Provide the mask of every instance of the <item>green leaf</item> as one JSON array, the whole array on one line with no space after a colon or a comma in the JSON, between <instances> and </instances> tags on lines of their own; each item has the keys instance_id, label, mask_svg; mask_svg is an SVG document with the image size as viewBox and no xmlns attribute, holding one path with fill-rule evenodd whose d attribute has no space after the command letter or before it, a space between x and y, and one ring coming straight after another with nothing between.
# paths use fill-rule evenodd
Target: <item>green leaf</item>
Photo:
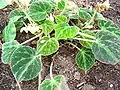
<instances>
[{"instance_id":1,"label":"green leaf","mask_svg":"<svg viewBox=\"0 0 120 90\"><path fill-rule=\"evenodd\" d=\"M8 4L8 0L0 0L0 9L1 9L5 8Z\"/></svg>"},{"instance_id":2,"label":"green leaf","mask_svg":"<svg viewBox=\"0 0 120 90\"><path fill-rule=\"evenodd\" d=\"M42 28L44 32L45 35L47 35L52 32L52 31L54 28L54 23L50 20L45 20L43 24L42 23Z\"/></svg>"},{"instance_id":3,"label":"green leaf","mask_svg":"<svg viewBox=\"0 0 120 90\"><path fill-rule=\"evenodd\" d=\"M93 42L84 41L80 41L80 44L84 47L91 49L92 43ZM92 36L95 36L95 33L89 30L86 30L82 31L82 32ZM83 36L81 37L84 39L86 39L93 40L93 39Z\"/></svg>"},{"instance_id":4,"label":"green leaf","mask_svg":"<svg viewBox=\"0 0 120 90\"><path fill-rule=\"evenodd\" d=\"M52 9L51 5L47 2L43 1L39 1L41 2L36 2L31 4L30 7L29 14L34 21L41 21L45 19L48 12L49 13L50 13Z\"/></svg>"},{"instance_id":5,"label":"green leaf","mask_svg":"<svg viewBox=\"0 0 120 90\"><path fill-rule=\"evenodd\" d=\"M78 14L75 13L71 11L69 11L65 13L65 16L69 17L69 19L79 19L79 18Z\"/></svg>"},{"instance_id":6,"label":"green leaf","mask_svg":"<svg viewBox=\"0 0 120 90\"><path fill-rule=\"evenodd\" d=\"M3 31L3 33L2 33L4 41L8 42L14 40L16 36L16 28L14 23L13 22L9 22L8 24Z\"/></svg>"},{"instance_id":7,"label":"green leaf","mask_svg":"<svg viewBox=\"0 0 120 90\"><path fill-rule=\"evenodd\" d=\"M10 22L13 22L14 23L18 21L22 16L15 16L11 18L10 17Z\"/></svg>"},{"instance_id":8,"label":"green leaf","mask_svg":"<svg viewBox=\"0 0 120 90\"><path fill-rule=\"evenodd\" d=\"M18 9L16 9L12 11L9 15L10 20L12 19L10 18L14 19L13 23L14 22L16 27L19 28L24 25L23 24L23 23L25 19L24 20L25 15L24 12L23 12ZM18 19L18 20L17 21L17 19Z\"/></svg>"},{"instance_id":9,"label":"green leaf","mask_svg":"<svg viewBox=\"0 0 120 90\"><path fill-rule=\"evenodd\" d=\"M109 31L115 34L119 37L120 37L120 28L110 20L106 20L108 21L99 21L98 25L101 30L105 31Z\"/></svg>"},{"instance_id":10,"label":"green leaf","mask_svg":"<svg viewBox=\"0 0 120 90\"><path fill-rule=\"evenodd\" d=\"M39 88L39 90L54 90L54 86L51 80L44 80L41 84Z\"/></svg>"},{"instance_id":11,"label":"green leaf","mask_svg":"<svg viewBox=\"0 0 120 90\"><path fill-rule=\"evenodd\" d=\"M78 28L75 26L68 26L68 24L66 23L59 23L61 24L57 24L55 28L55 37L58 39L68 39L72 38L76 36L78 32Z\"/></svg>"},{"instance_id":12,"label":"green leaf","mask_svg":"<svg viewBox=\"0 0 120 90\"><path fill-rule=\"evenodd\" d=\"M16 49L17 48L19 47L19 43L16 41L10 41L12 42L7 42L2 45L2 57L1 58L3 63L6 64L10 64L11 60L10 62L10 58L13 53Z\"/></svg>"},{"instance_id":13,"label":"green leaf","mask_svg":"<svg viewBox=\"0 0 120 90\"><path fill-rule=\"evenodd\" d=\"M120 60L120 39L114 34L108 31L102 31L98 33L97 33L96 37L97 39L95 43L93 43L92 48L93 53L96 59L103 62L107 64L115 64L119 62Z\"/></svg>"},{"instance_id":14,"label":"green leaf","mask_svg":"<svg viewBox=\"0 0 120 90\"><path fill-rule=\"evenodd\" d=\"M62 23L67 23L67 17L63 15L59 15L55 17L55 19L57 24Z\"/></svg>"},{"instance_id":15,"label":"green leaf","mask_svg":"<svg viewBox=\"0 0 120 90\"><path fill-rule=\"evenodd\" d=\"M35 52L31 47L27 46L22 46L18 48L16 49L18 50L15 50L11 57L11 68L14 75L17 80L30 80L34 78L38 75L41 70L41 57L37 57L35 54Z\"/></svg>"},{"instance_id":16,"label":"green leaf","mask_svg":"<svg viewBox=\"0 0 120 90\"><path fill-rule=\"evenodd\" d=\"M64 0L60 0L62 1L58 2L58 8L59 10L63 10L65 7L65 1Z\"/></svg>"},{"instance_id":17,"label":"green leaf","mask_svg":"<svg viewBox=\"0 0 120 90\"><path fill-rule=\"evenodd\" d=\"M76 63L78 67L86 72L94 65L95 61L94 55L93 54L91 50L90 49L82 48L78 53L76 56Z\"/></svg>"},{"instance_id":18,"label":"green leaf","mask_svg":"<svg viewBox=\"0 0 120 90\"><path fill-rule=\"evenodd\" d=\"M57 87L59 85L61 80L63 76L62 75L58 75L60 76L56 76L53 80L44 80L40 85L39 90L54 90L56 86Z\"/></svg>"},{"instance_id":19,"label":"green leaf","mask_svg":"<svg viewBox=\"0 0 120 90\"><path fill-rule=\"evenodd\" d=\"M58 80L59 83L58 84L54 89L55 90L70 90L68 86L67 81L65 77L61 75L58 76L54 79Z\"/></svg>"},{"instance_id":20,"label":"green leaf","mask_svg":"<svg viewBox=\"0 0 120 90\"><path fill-rule=\"evenodd\" d=\"M88 11L88 9L83 8L79 8L78 13L79 11L78 15L80 19L90 20L92 16L91 15Z\"/></svg>"},{"instance_id":21,"label":"green leaf","mask_svg":"<svg viewBox=\"0 0 120 90\"><path fill-rule=\"evenodd\" d=\"M25 17L25 16L24 12L23 12L18 9L16 9L10 12L12 13L9 14L9 18L12 18L16 16L20 16Z\"/></svg>"},{"instance_id":22,"label":"green leaf","mask_svg":"<svg viewBox=\"0 0 120 90\"><path fill-rule=\"evenodd\" d=\"M94 13L94 11L89 9L83 8L79 8L78 13L79 18L86 20L90 20L92 17ZM105 20L105 19L102 14L101 14L97 12L95 18L95 19L100 20Z\"/></svg>"},{"instance_id":23,"label":"green leaf","mask_svg":"<svg viewBox=\"0 0 120 90\"><path fill-rule=\"evenodd\" d=\"M59 49L59 45L58 41L54 38L43 37L42 39L38 41L37 49L36 53L39 54L43 55L44 56L50 55L54 53Z\"/></svg>"}]
</instances>

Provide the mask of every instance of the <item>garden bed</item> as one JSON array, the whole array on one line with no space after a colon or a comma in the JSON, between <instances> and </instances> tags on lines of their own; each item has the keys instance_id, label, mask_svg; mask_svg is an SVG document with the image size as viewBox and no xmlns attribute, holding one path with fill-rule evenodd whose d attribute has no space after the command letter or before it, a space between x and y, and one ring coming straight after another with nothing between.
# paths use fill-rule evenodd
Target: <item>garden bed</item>
<instances>
[{"instance_id":1,"label":"garden bed","mask_svg":"<svg viewBox=\"0 0 120 90\"><path fill-rule=\"evenodd\" d=\"M48 75L49 77L49 70L51 62L53 59L53 74L58 75L63 75L66 77L68 85L70 89L71 90L120 90L120 63L113 65L104 64L98 61L96 61L95 65L86 73L80 69L79 69L75 63L75 56L78 51L78 50L69 45L64 42L65 44L61 46L57 54L46 57L43 57L42 62L43 60L43 69L42 74L41 76L43 81ZM2 63L0 59L0 90L18 90L18 87L16 82L10 70L10 68L9 66ZM110 0L110 4L113 9L108 11L105 11L103 14L105 17L110 19L113 20L116 24L120 25L120 1L118 0ZM10 11L11 11L11 6L10 9L9 8L5 10L0 10L0 58L1 56L1 50L2 38L1 36L3 28L5 27L7 23L7 19L9 12ZM35 80L20 82L22 89L23 90L37 90L38 88L38 78L33 79ZM26 35L25 33L23 33L21 34L19 33L16 39L20 42L22 42L31 37L33 37L29 34ZM85 0L72 0L80 7L85 7L86 5ZM93 6L99 1L103 1L101 0L90 0L89 4ZM29 45L33 47L34 47L35 43L35 39L33 42L27 44ZM82 2L84 3L81 3Z\"/></svg>"}]
</instances>

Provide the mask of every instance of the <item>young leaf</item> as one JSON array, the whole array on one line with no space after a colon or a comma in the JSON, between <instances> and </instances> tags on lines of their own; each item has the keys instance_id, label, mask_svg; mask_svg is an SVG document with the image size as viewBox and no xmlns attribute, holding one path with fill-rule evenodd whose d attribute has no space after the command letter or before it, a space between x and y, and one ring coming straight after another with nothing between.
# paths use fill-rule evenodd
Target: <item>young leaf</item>
<instances>
[{"instance_id":1,"label":"young leaf","mask_svg":"<svg viewBox=\"0 0 120 90\"><path fill-rule=\"evenodd\" d=\"M42 28L44 32L45 35L47 35L52 32L52 31L54 28L54 23L50 20L45 20L43 24L42 23Z\"/></svg>"},{"instance_id":2,"label":"young leaf","mask_svg":"<svg viewBox=\"0 0 120 90\"><path fill-rule=\"evenodd\" d=\"M80 19L90 20L92 16L91 15L88 11L88 9L80 8L79 7L78 13L79 11L78 15Z\"/></svg>"},{"instance_id":3,"label":"young leaf","mask_svg":"<svg viewBox=\"0 0 120 90\"><path fill-rule=\"evenodd\" d=\"M22 16L15 16L11 18L10 17L10 22L13 22L14 23L18 21Z\"/></svg>"},{"instance_id":4,"label":"young leaf","mask_svg":"<svg viewBox=\"0 0 120 90\"><path fill-rule=\"evenodd\" d=\"M25 13L19 10L19 9L15 9L15 10L11 11L11 13L9 14L9 17L10 19L12 18L13 19L15 20L13 22L15 23L16 28L20 28L21 26L23 26L23 23L25 19L24 18L25 17L25 14L24 14ZM15 19L15 18L18 18L18 19ZM19 17L19 18L18 17Z\"/></svg>"},{"instance_id":5,"label":"young leaf","mask_svg":"<svg viewBox=\"0 0 120 90\"><path fill-rule=\"evenodd\" d=\"M101 30L106 31L106 30L111 32L115 34L119 37L120 37L120 28L116 25L110 20L106 20L108 21L99 21L98 25Z\"/></svg>"},{"instance_id":6,"label":"young leaf","mask_svg":"<svg viewBox=\"0 0 120 90\"><path fill-rule=\"evenodd\" d=\"M16 36L16 28L14 23L13 22L9 22L8 24L3 31L2 36L3 34L3 39L7 42L14 40Z\"/></svg>"},{"instance_id":7,"label":"young leaf","mask_svg":"<svg viewBox=\"0 0 120 90\"><path fill-rule=\"evenodd\" d=\"M0 0L0 9L1 9L5 8L8 4L8 0Z\"/></svg>"},{"instance_id":8,"label":"young leaf","mask_svg":"<svg viewBox=\"0 0 120 90\"><path fill-rule=\"evenodd\" d=\"M61 80L63 76L59 75L60 76L57 76L53 79L55 80L44 80L40 85L39 90L55 90L53 89L59 85Z\"/></svg>"},{"instance_id":9,"label":"young leaf","mask_svg":"<svg viewBox=\"0 0 120 90\"><path fill-rule=\"evenodd\" d=\"M64 0L60 0L62 1L58 2L58 9L62 11L65 7L65 1Z\"/></svg>"},{"instance_id":10,"label":"young leaf","mask_svg":"<svg viewBox=\"0 0 120 90\"><path fill-rule=\"evenodd\" d=\"M54 85L51 80L44 80L41 84L39 88L39 90L54 90Z\"/></svg>"},{"instance_id":11,"label":"young leaf","mask_svg":"<svg viewBox=\"0 0 120 90\"><path fill-rule=\"evenodd\" d=\"M60 80L59 83L60 81L59 85L58 85L53 89L56 90L71 90L69 88L65 77L60 75L59 77L56 77L56 79Z\"/></svg>"},{"instance_id":12,"label":"young leaf","mask_svg":"<svg viewBox=\"0 0 120 90\"><path fill-rule=\"evenodd\" d=\"M72 38L76 36L78 32L78 28L75 26L68 26L68 24L66 23L59 23L61 24L57 24L55 28L55 37L58 39L68 39Z\"/></svg>"},{"instance_id":13,"label":"young leaf","mask_svg":"<svg viewBox=\"0 0 120 90\"><path fill-rule=\"evenodd\" d=\"M39 54L43 55L44 56L50 55L56 52L59 48L59 44L57 40L55 38L43 37L42 39L38 41L37 49L36 53Z\"/></svg>"},{"instance_id":14,"label":"young leaf","mask_svg":"<svg viewBox=\"0 0 120 90\"><path fill-rule=\"evenodd\" d=\"M22 46L18 48L16 49L18 50L15 50L11 57L11 68L14 75L17 80L30 80L34 78L38 75L41 70L41 58L36 56L35 53L35 52L31 47L27 46Z\"/></svg>"},{"instance_id":15,"label":"young leaf","mask_svg":"<svg viewBox=\"0 0 120 90\"><path fill-rule=\"evenodd\" d=\"M102 31L98 33L97 32L96 38L97 38L96 42L93 43L92 48L93 53L96 59L108 64L113 64L113 65L119 62L120 60L120 39L114 34L108 31Z\"/></svg>"},{"instance_id":16,"label":"young leaf","mask_svg":"<svg viewBox=\"0 0 120 90\"><path fill-rule=\"evenodd\" d=\"M52 9L51 5L47 2L43 1L39 1L41 2L36 2L31 4L29 12L29 14L34 21L41 21L45 19L48 12L49 13L50 13Z\"/></svg>"},{"instance_id":17,"label":"young leaf","mask_svg":"<svg viewBox=\"0 0 120 90\"><path fill-rule=\"evenodd\" d=\"M93 54L91 50L90 49L82 48L78 53L76 56L76 63L79 68L84 70L86 72L94 65L95 61L94 55Z\"/></svg>"},{"instance_id":18,"label":"young leaf","mask_svg":"<svg viewBox=\"0 0 120 90\"><path fill-rule=\"evenodd\" d=\"M67 23L67 17L63 15L59 15L55 17L55 19L57 24L62 23Z\"/></svg>"},{"instance_id":19,"label":"young leaf","mask_svg":"<svg viewBox=\"0 0 120 90\"><path fill-rule=\"evenodd\" d=\"M83 8L79 8L78 13L79 18L86 20L90 20L92 17L94 13L94 11L89 9ZM97 12L95 16L95 19L100 20L105 20L105 19L102 14L101 14Z\"/></svg>"},{"instance_id":20,"label":"young leaf","mask_svg":"<svg viewBox=\"0 0 120 90\"><path fill-rule=\"evenodd\" d=\"M7 42L2 45L2 57L1 58L3 63L6 64L10 64L11 61L10 60L11 55L13 54L15 50L19 47L19 43L16 41L10 41L12 42Z\"/></svg>"},{"instance_id":21,"label":"young leaf","mask_svg":"<svg viewBox=\"0 0 120 90\"><path fill-rule=\"evenodd\" d=\"M16 16L20 16L25 17L25 16L24 12L23 12L18 9L16 9L10 12L12 13L9 14L9 18L12 18Z\"/></svg>"},{"instance_id":22,"label":"young leaf","mask_svg":"<svg viewBox=\"0 0 120 90\"><path fill-rule=\"evenodd\" d=\"M84 47L91 49L92 43L93 42L84 41L80 41L80 44ZM92 36L95 36L95 33L89 30L85 30L82 32ZM93 39L83 36L82 37L83 39L87 39L91 40Z\"/></svg>"}]
</instances>

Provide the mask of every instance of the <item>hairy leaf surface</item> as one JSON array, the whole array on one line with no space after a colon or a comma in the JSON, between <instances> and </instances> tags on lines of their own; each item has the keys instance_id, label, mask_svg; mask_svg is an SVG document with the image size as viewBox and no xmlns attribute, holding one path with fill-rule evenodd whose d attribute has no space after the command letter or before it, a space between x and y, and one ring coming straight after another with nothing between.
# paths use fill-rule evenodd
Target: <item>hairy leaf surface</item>
<instances>
[{"instance_id":1,"label":"hairy leaf surface","mask_svg":"<svg viewBox=\"0 0 120 90\"><path fill-rule=\"evenodd\" d=\"M7 42L14 40L16 36L16 28L14 23L13 22L9 22L8 24L3 31L2 36L3 34L3 39Z\"/></svg>"},{"instance_id":2,"label":"hairy leaf surface","mask_svg":"<svg viewBox=\"0 0 120 90\"><path fill-rule=\"evenodd\" d=\"M54 28L54 23L50 20L45 20L43 24L42 23L42 28L44 32L45 35L47 35L52 32L52 31Z\"/></svg>"},{"instance_id":3,"label":"hairy leaf surface","mask_svg":"<svg viewBox=\"0 0 120 90\"><path fill-rule=\"evenodd\" d=\"M43 1L38 2L32 3L30 7L29 14L34 21L41 21L45 19L48 12L49 13L50 13L52 9L51 5L50 4L50 3Z\"/></svg>"},{"instance_id":4,"label":"hairy leaf surface","mask_svg":"<svg viewBox=\"0 0 120 90\"><path fill-rule=\"evenodd\" d=\"M94 11L89 9L83 8L79 8L78 13L79 18L86 20L89 20L93 17ZM105 20L105 19L102 14L101 14L97 12L95 16L95 19L100 20Z\"/></svg>"},{"instance_id":5,"label":"hairy leaf surface","mask_svg":"<svg viewBox=\"0 0 120 90\"><path fill-rule=\"evenodd\" d=\"M96 36L97 40L94 44L93 42L92 49L93 53L96 59L108 64L115 64L119 62L120 60L120 39L114 34L108 31L102 31L98 33L97 34Z\"/></svg>"},{"instance_id":6,"label":"hairy leaf surface","mask_svg":"<svg viewBox=\"0 0 120 90\"><path fill-rule=\"evenodd\" d=\"M58 8L59 10L63 10L65 7L65 1L64 0L60 0L62 1L58 2Z\"/></svg>"},{"instance_id":7,"label":"hairy leaf surface","mask_svg":"<svg viewBox=\"0 0 120 90\"><path fill-rule=\"evenodd\" d=\"M10 64L11 61L10 60L11 56L14 52L19 46L19 43L16 41L12 41L10 42L5 42L2 46L2 62L5 64Z\"/></svg>"},{"instance_id":8,"label":"hairy leaf surface","mask_svg":"<svg viewBox=\"0 0 120 90\"><path fill-rule=\"evenodd\" d=\"M87 72L94 64L95 63L95 59L93 54L91 50L90 49L82 48L78 53L76 56L76 63L79 68L82 69Z\"/></svg>"},{"instance_id":9,"label":"hairy leaf surface","mask_svg":"<svg viewBox=\"0 0 120 90\"><path fill-rule=\"evenodd\" d=\"M69 25L65 23L61 23L57 25L56 24L55 31L55 37L58 39L68 39L72 38L76 36L78 32L78 28L75 26L69 26Z\"/></svg>"},{"instance_id":10,"label":"hairy leaf surface","mask_svg":"<svg viewBox=\"0 0 120 90\"><path fill-rule=\"evenodd\" d=\"M99 21L98 25L101 30L106 31L106 30L111 32L115 34L119 37L120 37L120 28L116 25L110 20L106 20L108 21Z\"/></svg>"},{"instance_id":11,"label":"hairy leaf surface","mask_svg":"<svg viewBox=\"0 0 120 90\"><path fill-rule=\"evenodd\" d=\"M13 21L15 23L15 25L17 28L20 28L21 26L23 26L23 22L24 22L25 18L24 18L25 17L25 14L24 14L25 13L19 10L19 9L15 9L15 10L11 11L11 13L9 15L10 20L11 18L15 20ZM14 18L18 18L18 20ZM19 17L19 18L18 17Z\"/></svg>"},{"instance_id":12,"label":"hairy leaf surface","mask_svg":"<svg viewBox=\"0 0 120 90\"><path fill-rule=\"evenodd\" d=\"M31 47L27 46L24 46L17 48L17 50L15 50L11 57L11 68L14 75L17 80L30 80L34 78L38 75L41 70L41 57L37 57L35 54L35 52Z\"/></svg>"},{"instance_id":13,"label":"hairy leaf surface","mask_svg":"<svg viewBox=\"0 0 120 90\"><path fill-rule=\"evenodd\" d=\"M55 17L56 23L67 23L67 17L63 15L59 15Z\"/></svg>"},{"instance_id":14,"label":"hairy leaf surface","mask_svg":"<svg viewBox=\"0 0 120 90\"><path fill-rule=\"evenodd\" d=\"M39 90L54 90L55 88L55 87L59 86L61 80L63 76L61 75L57 76L53 79L55 80L44 80L40 85Z\"/></svg>"},{"instance_id":15,"label":"hairy leaf surface","mask_svg":"<svg viewBox=\"0 0 120 90\"><path fill-rule=\"evenodd\" d=\"M36 53L39 54L43 55L44 56L50 55L56 52L59 48L59 44L57 40L55 38L43 37L42 39L38 41L37 49Z\"/></svg>"},{"instance_id":16,"label":"hairy leaf surface","mask_svg":"<svg viewBox=\"0 0 120 90\"><path fill-rule=\"evenodd\" d=\"M87 48L91 49L92 43L93 42L83 41L81 39L80 43L82 46ZM91 32L93 31L88 30L84 30L83 33L93 36L95 36L95 33ZM93 39L83 36L81 37L84 39L92 40Z\"/></svg>"}]
</instances>

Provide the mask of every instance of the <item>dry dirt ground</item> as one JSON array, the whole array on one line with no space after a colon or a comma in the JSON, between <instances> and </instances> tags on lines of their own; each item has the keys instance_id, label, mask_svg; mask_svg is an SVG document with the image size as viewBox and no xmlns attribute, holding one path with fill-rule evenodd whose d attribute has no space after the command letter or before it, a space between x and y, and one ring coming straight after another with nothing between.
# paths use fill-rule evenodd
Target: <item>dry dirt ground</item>
<instances>
[{"instance_id":1,"label":"dry dirt ground","mask_svg":"<svg viewBox=\"0 0 120 90\"><path fill-rule=\"evenodd\" d=\"M99 62L97 60L96 62L93 68L92 68L85 74L83 70L78 69L75 63L75 56L78 51L70 46L66 44L59 49L59 50L58 54L54 56L53 74L57 75L60 74L65 76L68 82L67 82L69 86L70 90L120 90L120 63L116 64L115 66L111 65L107 65ZM0 59L0 90L18 90L18 87L14 78L12 74L8 65L4 65ZM113 9L108 11L106 11L102 14L107 18L108 18L112 20L117 24L120 25L120 0L110 0L110 4ZM11 12L11 7L9 10L9 8L5 10L4 11L0 10L0 58L1 56L1 52L2 36L1 38L2 31L5 26L7 23L7 17L9 13L10 10ZM53 60L51 55L47 57L43 57L43 66L42 79L46 79L44 78L49 75L49 67L52 60ZM37 90L38 84L37 77L36 79L29 81L20 83L22 88L22 90ZM91 6L96 6L94 5L98 2L102 2L105 0L88 0L87 4L86 1L87 0L72 0L80 7L86 7L86 5ZM17 38L19 42L21 42L31 37L32 36L21 34ZM34 43L30 43L27 45L30 45L34 47ZM24 37L25 36L27 37Z\"/></svg>"}]
</instances>

